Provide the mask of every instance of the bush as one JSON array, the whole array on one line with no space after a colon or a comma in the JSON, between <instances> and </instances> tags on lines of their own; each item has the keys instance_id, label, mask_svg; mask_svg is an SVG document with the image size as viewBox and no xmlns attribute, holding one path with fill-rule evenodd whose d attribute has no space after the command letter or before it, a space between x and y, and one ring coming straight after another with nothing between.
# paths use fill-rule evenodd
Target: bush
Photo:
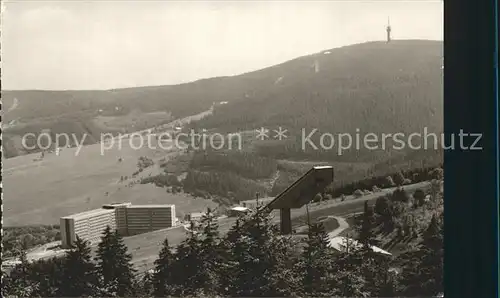
<instances>
[{"instance_id":1,"label":"bush","mask_svg":"<svg viewBox=\"0 0 500 298\"><path fill-rule=\"evenodd\" d=\"M317 193L319 194L316 194L312 201L313 202L318 203L316 202L321 202L323 199L323 197L321 193Z\"/></svg>"},{"instance_id":2,"label":"bush","mask_svg":"<svg viewBox=\"0 0 500 298\"><path fill-rule=\"evenodd\" d=\"M358 198L363 196L364 195L363 191L362 191L358 189L359 190L356 190L353 194L354 197Z\"/></svg>"},{"instance_id":3,"label":"bush","mask_svg":"<svg viewBox=\"0 0 500 298\"><path fill-rule=\"evenodd\" d=\"M391 197L391 201L394 202L408 202L410 201L410 197L409 196L403 188L397 188L393 193Z\"/></svg>"},{"instance_id":4,"label":"bush","mask_svg":"<svg viewBox=\"0 0 500 298\"><path fill-rule=\"evenodd\" d=\"M396 186L396 184L391 176L387 176L386 179L386 186L388 187L392 187Z\"/></svg>"},{"instance_id":5,"label":"bush","mask_svg":"<svg viewBox=\"0 0 500 298\"><path fill-rule=\"evenodd\" d=\"M401 172L398 172L394 177L394 179L393 180L396 185L399 186L404 184L405 178Z\"/></svg>"},{"instance_id":6,"label":"bush","mask_svg":"<svg viewBox=\"0 0 500 298\"><path fill-rule=\"evenodd\" d=\"M38 226L14 227L8 227L4 228L4 232L2 240L3 250L3 257L10 257L15 255L22 249L26 250L31 248L51 242L60 240L60 233L58 225L51 225L49 226L42 225Z\"/></svg>"},{"instance_id":7,"label":"bush","mask_svg":"<svg viewBox=\"0 0 500 298\"><path fill-rule=\"evenodd\" d=\"M442 168L435 168L435 169L429 172L429 176L433 179L440 180L442 180L444 176L444 172Z\"/></svg>"},{"instance_id":8,"label":"bush","mask_svg":"<svg viewBox=\"0 0 500 298\"><path fill-rule=\"evenodd\" d=\"M154 165L154 163L152 159L142 156L140 157L139 158L138 163L137 165L140 171L153 165Z\"/></svg>"},{"instance_id":9,"label":"bush","mask_svg":"<svg viewBox=\"0 0 500 298\"><path fill-rule=\"evenodd\" d=\"M140 184L145 184L152 183L159 187L163 187L172 186L172 191L174 193L179 190L177 189L179 188L173 189L175 187L181 186L182 184L175 175L167 174L160 174L158 175L149 177L141 179Z\"/></svg>"},{"instance_id":10,"label":"bush","mask_svg":"<svg viewBox=\"0 0 500 298\"><path fill-rule=\"evenodd\" d=\"M422 206L425 202L426 195L422 189L418 189L414 191L413 197L417 206Z\"/></svg>"},{"instance_id":11,"label":"bush","mask_svg":"<svg viewBox=\"0 0 500 298\"><path fill-rule=\"evenodd\" d=\"M378 198L377 198L375 203L374 210L376 214L381 216L387 218L392 216L391 209L391 202L387 196L383 196Z\"/></svg>"}]
</instances>

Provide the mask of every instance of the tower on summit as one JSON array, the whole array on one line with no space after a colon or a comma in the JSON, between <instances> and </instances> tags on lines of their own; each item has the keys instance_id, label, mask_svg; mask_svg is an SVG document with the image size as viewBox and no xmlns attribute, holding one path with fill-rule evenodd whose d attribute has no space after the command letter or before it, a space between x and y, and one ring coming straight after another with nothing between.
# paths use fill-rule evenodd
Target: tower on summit
<instances>
[{"instance_id":1,"label":"tower on summit","mask_svg":"<svg viewBox=\"0 0 500 298\"><path fill-rule=\"evenodd\" d=\"M388 44L391 40L391 30L390 21L388 17L388 21L386 29L387 35L387 42Z\"/></svg>"}]
</instances>

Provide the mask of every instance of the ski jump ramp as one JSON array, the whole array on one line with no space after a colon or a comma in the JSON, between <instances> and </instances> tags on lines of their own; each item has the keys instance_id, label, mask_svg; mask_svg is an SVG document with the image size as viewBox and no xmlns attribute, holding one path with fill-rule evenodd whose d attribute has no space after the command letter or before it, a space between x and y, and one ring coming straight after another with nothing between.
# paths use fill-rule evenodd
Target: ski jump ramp
<instances>
[{"instance_id":1,"label":"ski jump ramp","mask_svg":"<svg viewBox=\"0 0 500 298\"><path fill-rule=\"evenodd\" d=\"M272 201L263 207L262 211L269 212L278 209L280 210L281 230L282 234L291 234L291 209L296 209L300 208L308 203L313 199L315 195L321 192L329 185L333 182L334 176L333 166L315 166L306 173L281 193Z\"/></svg>"}]
</instances>

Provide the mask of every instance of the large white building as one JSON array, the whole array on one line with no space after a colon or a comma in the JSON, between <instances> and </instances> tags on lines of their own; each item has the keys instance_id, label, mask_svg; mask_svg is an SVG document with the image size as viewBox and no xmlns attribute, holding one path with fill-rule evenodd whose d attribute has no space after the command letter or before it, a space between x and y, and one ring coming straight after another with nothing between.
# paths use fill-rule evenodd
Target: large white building
<instances>
[{"instance_id":1,"label":"large white building","mask_svg":"<svg viewBox=\"0 0 500 298\"><path fill-rule=\"evenodd\" d=\"M106 209L97 209L60 218L60 223L61 243L64 248L70 247L76 240L77 235L82 239L86 240L92 243L98 242L104 230L108 225L112 230L116 229L115 212L114 210Z\"/></svg>"},{"instance_id":2,"label":"large white building","mask_svg":"<svg viewBox=\"0 0 500 298\"><path fill-rule=\"evenodd\" d=\"M176 225L175 205L133 205L130 203L113 203L102 206L102 209L97 209L76 214L60 218L61 243L63 248L71 247L76 240L77 235L82 239L94 243L98 242L107 226L113 230L117 230L122 236L129 236L172 227Z\"/></svg>"}]
</instances>

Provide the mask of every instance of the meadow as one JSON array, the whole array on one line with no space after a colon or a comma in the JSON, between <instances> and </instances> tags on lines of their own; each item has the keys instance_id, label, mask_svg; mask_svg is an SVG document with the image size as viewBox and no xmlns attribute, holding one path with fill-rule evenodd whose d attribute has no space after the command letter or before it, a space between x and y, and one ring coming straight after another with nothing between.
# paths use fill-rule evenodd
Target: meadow
<instances>
[{"instance_id":1,"label":"meadow","mask_svg":"<svg viewBox=\"0 0 500 298\"><path fill-rule=\"evenodd\" d=\"M96 208L100 208L103 204L118 201L125 201L137 204L161 203L166 204L176 204L180 212L193 212L203 210L215 204L208 200L195 199L185 194L172 194L151 184L147 185L141 185L137 183L140 178L157 173L161 170L158 165L160 160L167 161L180 153L175 148L165 151L160 148L152 149L145 146L136 150L131 147L128 141L124 139L121 150L117 144L102 154L100 144L84 146L76 156L77 148L64 148L59 155L52 153L45 154L44 158L37 161L41 154L25 155L3 160L4 212L4 226L15 226L59 223L59 217ZM131 177L137 169L137 163L140 156L146 156L154 161L155 165L145 170L135 177Z\"/></svg>"}]
</instances>

